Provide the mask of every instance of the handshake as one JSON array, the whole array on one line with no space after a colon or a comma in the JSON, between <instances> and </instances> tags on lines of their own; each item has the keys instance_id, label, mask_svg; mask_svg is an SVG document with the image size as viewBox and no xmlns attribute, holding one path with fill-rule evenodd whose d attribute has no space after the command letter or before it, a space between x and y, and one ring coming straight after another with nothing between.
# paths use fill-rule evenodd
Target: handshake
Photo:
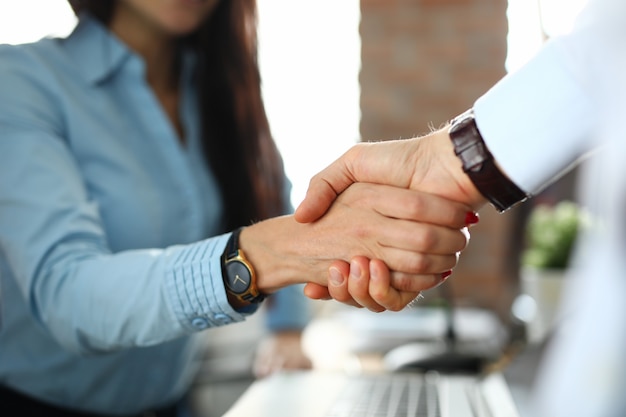
<instances>
[{"instance_id":1,"label":"handshake","mask_svg":"<svg viewBox=\"0 0 626 417\"><path fill-rule=\"evenodd\" d=\"M266 220L243 230L241 244L244 251L252 255L252 262L257 270L257 284L261 292L270 293L286 285L305 282L304 294L313 299L333 299L347 304L365 307L373 311L400 310L418 296L421 291L437 286L449 276L469 241L468 227L478 221L477 210L487 202L464 168L466 164L452 140L448 128L443 128L423 137L411 139L357 144L326 168L311 179L306 196L293 215Z\"/></svg>"}]
</instances>

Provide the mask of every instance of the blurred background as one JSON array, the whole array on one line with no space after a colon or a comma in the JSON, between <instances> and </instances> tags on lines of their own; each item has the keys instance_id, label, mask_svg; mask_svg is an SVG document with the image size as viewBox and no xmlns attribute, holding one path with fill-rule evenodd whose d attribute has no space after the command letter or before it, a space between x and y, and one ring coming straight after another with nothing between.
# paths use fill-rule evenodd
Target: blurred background
<instances>
[{"instance_id":1,"label":"blurred background","mask_svg":"<svg viewBox=\"0 0 626 417\"><path fill-rule=\"evenodd\" d=\"M472 106L474 101L506 73L524 64L546 40L568 30L586 0L259 0L260 59L266 105L273 131L286 163L287 173L293 184L292 203L296 206L303 197L310 178L356 142L406 138L424 134ZM445 294L435 290L419 303L426 306L443 296L458 308L467 307L488 311L508 329L512 318L512 310L521 293L529 292L523 288L521 257L527 246L527 222L535 206L545 203L552 206L563 200L576 201L575 171L551 186L529 204L519 206L501 216L489 206L481 211L479 224L471 229L471 243L445 286ZM76 20L65 0L0 0L0 43L20 43L34 41L44 36L64 36L72 30ZM325 335L335 339L316 359L318 366L333 366L333 357L349 348L339 339L346 330L326 329ZM245 341L235 325L214 339L213 352L226 350ZM380 330L375 323L382 316L360 310L358 318L345 318L344 325ZM229 395L207 393L204 398L214 404L218 396L226 404L241 392L227 389ZM244 324L259 331L246 333L245 340L252 344L261 328L258 316ZM230 362L216 361L209 364L206 383L217 381L214 370ZM521 303L519 317L532 312ZM320 316L329 303L318 302ZM252 349L235 351L249 356ZM321 352L313 341L311 351ZM225 375L234 370L219 368ZM395 323L404 323L397 314ZM422 317L421 323L432 323Z\"/></svg>"}]
</instances>

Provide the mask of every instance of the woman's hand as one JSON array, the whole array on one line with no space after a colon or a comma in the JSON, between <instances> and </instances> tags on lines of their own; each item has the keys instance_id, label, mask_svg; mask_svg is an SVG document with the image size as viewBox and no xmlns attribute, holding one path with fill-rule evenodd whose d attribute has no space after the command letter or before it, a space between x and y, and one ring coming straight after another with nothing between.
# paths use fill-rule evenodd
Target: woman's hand
<instances>
[{"instance_id":1,"label":"woman's hand","mask_svg":"<svg viewBox=\"0 0 626 417\"><path fill-rule=\"evenodd\" d=\"M462 231L466 223L466 216L472 212L469 206L426 193L384 185L358 183L350 186L338 196L334 203L322 218L311 223L304 224L296 222L291 215L260 222L243 230L240 239L240 246L257 271L257 285L262 292L271 293L284 286L297 283L315 283L326 288L328 280L328 269L334 260L348 262L357 256L380 260L393 272L390 278L394 288L415 293L431 287L439 282L441 273L452 269L458 261L458 252L466 247L469 235Z\"/></svg>"}]
</instances>

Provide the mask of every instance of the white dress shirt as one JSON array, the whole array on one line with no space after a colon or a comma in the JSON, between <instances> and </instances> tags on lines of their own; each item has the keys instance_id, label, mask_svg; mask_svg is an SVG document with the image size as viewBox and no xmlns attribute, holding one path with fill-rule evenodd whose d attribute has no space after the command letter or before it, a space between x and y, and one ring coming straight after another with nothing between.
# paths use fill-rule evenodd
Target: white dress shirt
<instances>
[{"instance_id":1,"label":"white dress shirt","mask_svg":"<svg viewBox=\"0 0 626 417\"><path fill-rule=\"evenodd\" d=\"M563 320L541 366L534 392L534 417L609 417L626 415L626 366L622 357L626 350L626 224L624 219L626 206L626 93L626 2L622 0L592 0L582 12L572 32L551 40L525 67L508 75L474 104L479 129L498 163L512 180L529 193L536 194L566 171L571 164L589 156L583 167L580 189L582 199L595 224L581 239L561 309Z\"/></svg>"}]
</instances>

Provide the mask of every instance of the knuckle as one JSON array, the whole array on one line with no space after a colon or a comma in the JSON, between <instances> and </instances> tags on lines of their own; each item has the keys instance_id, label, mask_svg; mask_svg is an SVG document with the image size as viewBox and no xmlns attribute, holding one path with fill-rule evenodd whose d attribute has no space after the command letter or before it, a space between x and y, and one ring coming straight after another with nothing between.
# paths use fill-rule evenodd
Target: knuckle
<instances>
[{"instance_id":1,"label":"knuckle","mask_svg":"<svg viewBox=\"0 0 626 417\"><path fill-rule=\"evenodd\" d=\"M392 281L393 287L397 290L403 292L411 291L415 291L416 281L412 275L397 273L393 275Z\"/></svg>"},{"instance_id":2,"label":"knuckle","mask_svg":"<svg viewBox=\"0 0 626 417\"><path fill-rule=\"evenodd\" d=\"M406 306L399 302L395 303L394 303L388 307L388 310L395 312L401 311L401 310Z\"/></svg>"},{"instance_id":3,"label":"knuckle","mask_svg":"<svg viewBox=\"0 0 626 417\"><path fill-rule=\"evenodd\" d=\"M350 296L358 301L366 299L369 297L369 292L367 287L363 285L356 285L356 283L350 283L349 286L349 292Z\"/></svg>"},{"instance_id":4,"label":"knuckle","mask_svg":"<svg viewBox=\"0 0 626 417\"><path fill-rule=\"evenodd\" d=\"M397 296L394 291L387 289L379 288L375 288L370 290L370 295L372 299L386 310L394 311L398 311L398 308L401 308L400 303Z\"/></svg>"},{"instance_id":5,"label":"knuckle","mask_svg":"<svg viewBox=\"0 0 626 417\"><path fill-rule=\"evenodd\" d=\"M395 297L393 297L389 300L388 301L385 306L390 311L396 312L402 310L405 306L402 302L401 298L399 295Z\"/></svg>"},{"instance_id":6,"label":"knuckle","mask_svg":"<svg viewBox=\"0 0 626 417\"><path fill-rule=\"evenodd\" d=\"M415 219L421 218L424 214L425 211L429 208L422 195L418 194L414 194L414 197L410 199L410 203L408 205L407 209L411 217Z\"/></svg>"},{"instance_id":7,"label":"knuckle","mask_svg":"<svg viewBox=\"0 0 626 417\"><path fill-rule=\"evenodd\" d=\"M337 301L344 303L350 302L353 298L344 290L334 289L331 287L329 287L329 293L331 297Z\"/></svg>"},{"instance_id":8,"label":"knuckle","mask_svg":"<svg viewBox=\"0 0 626 417\"><path fill-rule=\"evenodd\" d=\"M436 284L437 280L436 276L432 275L404 274L396 272L392 278L392 285L398 292L413 293L419 293L419 292L429 288Z\"/></svg>"},{"instance_id":9,"label":"knuckle","mask_svg":"<svg viewBox=\"0 0 626 417\"><path fill-rule=\"evenodd\" d=\"M382 288L374 287L375 288L370 287L370 289L369 294L372 299L379 303L384 303L389 292Z\"/></svg>"},{"instance_id":10,"label":"knuckle","mask_svg":"<svg viewBox=\"0 0 626 417\"><path fill-rule=\"evenodd\" d=\"M408 263L407 268L407 272L414 273L414 274L428 272L430 267L431 267L432 263L430 256L421 254L413 254L415 255L407 259Z\"/></svg>"},{"instance_id":11,"label":"knuckle","mask_svg":"<svg viewBox=\"0 0 626 417\"><path fill-rule=\"evenodd\" d=\"M436 231L431 227L427 227L421 229L420 233L416 234L417 243L417 247L421 250L425 251L432 250L436 246L438 241L438 237Z\"/></svg>"},{"instance_id":12,"label":"knuckle","mask_svg":"<svg viewBox=\"0 0 626 417\"><path fill-rule=\"evenodd\" d=\"M444 225L455 228L460 228L465 226L465 216L467 211L459 207L446 205L441 207L439 214Z\"/></svg>"}]
</instances>

